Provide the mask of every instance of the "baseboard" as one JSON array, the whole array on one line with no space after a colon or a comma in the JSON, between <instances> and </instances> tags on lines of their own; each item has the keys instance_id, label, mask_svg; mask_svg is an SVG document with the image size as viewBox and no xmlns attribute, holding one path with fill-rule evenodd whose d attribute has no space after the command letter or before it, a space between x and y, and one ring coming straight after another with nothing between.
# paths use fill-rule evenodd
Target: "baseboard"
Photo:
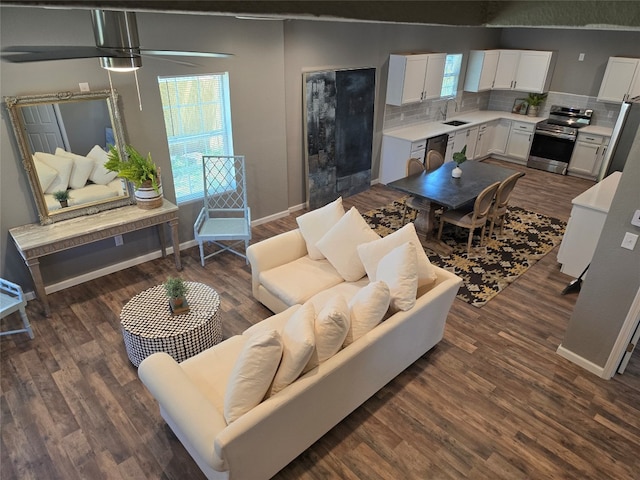
<instances>
[{"instance_id":1,"label":"baseboard","mask_svg":"<svg viewBox=\"0 0 640 480\"><path fill-rule=\"evenodd\" d=\"M605 376L604 368L597 365L591 362L560 345L557 350L556 353L566 359L574 363L592 373L602 378L608 379L610 378Z\"/></svg>"}]
</instances>

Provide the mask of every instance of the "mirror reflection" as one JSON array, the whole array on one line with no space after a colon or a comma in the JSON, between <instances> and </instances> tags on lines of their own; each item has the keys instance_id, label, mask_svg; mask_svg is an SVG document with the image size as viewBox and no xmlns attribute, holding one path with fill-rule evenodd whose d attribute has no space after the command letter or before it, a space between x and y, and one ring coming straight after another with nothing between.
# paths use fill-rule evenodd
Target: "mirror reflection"
<instances>
[{"instance_id":1,"label":"mirror reflection","mask_svg":"<svg viewBox=\"0 0 640 480\"><path fill-rule=\"evenodd\" d=\"M116 172L109 172L103 166L107 159L107 152L112 144L120 148L124 145L123 134L117 104L117 93L108 90L98 92L80 93L65 92L48 95L13 97L5 97L16 138L39 212L42 224L89 214L132 203L129 187L126 181L116 177Z\"/></svg>"}]
</instances>

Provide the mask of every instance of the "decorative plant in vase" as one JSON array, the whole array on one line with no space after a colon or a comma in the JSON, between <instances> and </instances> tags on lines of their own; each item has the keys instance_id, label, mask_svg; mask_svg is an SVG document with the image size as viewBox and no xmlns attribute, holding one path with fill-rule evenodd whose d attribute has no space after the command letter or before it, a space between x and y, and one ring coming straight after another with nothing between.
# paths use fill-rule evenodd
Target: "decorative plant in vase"
<instances>
[{"instance_id":1,"label":"decorative plant in vase","mask_svg":"<svg viewBox=\"0 0 640 480\"><path fill-rule=\"evenodd\" d=\"M547 97L548 93L529 93L526 100L529 106L527 113L528 116L538 116L540 106L544 101Z\"/></svg>"},{"instance_id":2,"label":"decorative plant in vase","mask_svg":"<svg viewBox=\"0 0 640 480\"><path fill-rule=\"evenodd\" d=\"M451 172L452 177L456 178L460 178L462 175L462 170L459 166L467 160L466 154L466 150L467 146L465 145L461 151L453 153L453 159L456 163L456 167Z\"/></svg>"},{"instance_id":3,"label":"decorative plant in vase","mask_svg":"<svg viewBox=\"0 0 640 480\"><path fill-rule=\"evenodd\" d=\"M68 206L69 195L69 191L67 190L61 190L53 193L54 198L58 201L60 202L61 207L64 207L63 208Z\"/></svg>"},{"instance_id":4,"label":"decorative plant in vase","mask_svg":"<svg viewBox=\"0 0 640 480\"><path fill-rule=\"evenodd\" d=\"M189 312L189 307L187 303L186 296L188 289L186 282L181 277L168 277L163 285L165 289L166 294L169 299L170 306L173 314L184 313Z\"/></svg>"},{"instance_id":5,"label":"decorative plant in vase","mask_svg":"<svg viewBox=\"0 0 640 480\"><path fill-rule=\"evenodd\" d=\"M146 157L140 154L135 148L126 144L124 148L128 158L124 160L120 158L120 154L117 148L111 146L108 155L108 161L103 165L107 170L117 172L119 177L124 178L132 183L135 188L135 196L139 207L145 209L159 208L162 204L162 188L160 180L160 168L153 162L150 152Z\"/></svg>"}]
</instances>

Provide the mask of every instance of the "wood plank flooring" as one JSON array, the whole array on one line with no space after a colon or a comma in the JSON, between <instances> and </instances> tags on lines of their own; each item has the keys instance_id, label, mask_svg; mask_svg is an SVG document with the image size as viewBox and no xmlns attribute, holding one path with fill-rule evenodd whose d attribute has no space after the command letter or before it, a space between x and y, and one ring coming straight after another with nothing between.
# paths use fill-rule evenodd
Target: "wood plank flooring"
<instances>
[{"instance_id":1,"label":"wood plank flooring","mask_svg":"<svg viewBox=\"0 0 640 480\"><path fill-rule=\"evenodd\" d=\"M571 278L559 272L555 249L480 310L456 299L449 316L444 340L366 402L278 474L277 479L598 479L640 479L640 354L633 357L625 374L605 382L555 354L578 295L559 295ZM132 268L49 295L54 314L49 320L41 316L38 301L29 302L28 311L36 336L31 342L25 334L0 338L0 477L4 479L195 479L205 478L160 417L157 406L138 379L136 371L127 358L119 326L119 310L133 295L176 274L170 257ZM241 258L225 253L200 266L197 247L183 252L184 278L209 284L221 294L225 337L236 334L271 314L251 297L250 270ZM489 160L526 172L514 191L511 203L567 221L571 207L570 200L594 183ZM398 193L379 185L344 201L364 212L400 197ZM295 227L295 214L254 228L254 242ZM7 330L16 317L1 325Z\"/></svg>"}]
</instances>

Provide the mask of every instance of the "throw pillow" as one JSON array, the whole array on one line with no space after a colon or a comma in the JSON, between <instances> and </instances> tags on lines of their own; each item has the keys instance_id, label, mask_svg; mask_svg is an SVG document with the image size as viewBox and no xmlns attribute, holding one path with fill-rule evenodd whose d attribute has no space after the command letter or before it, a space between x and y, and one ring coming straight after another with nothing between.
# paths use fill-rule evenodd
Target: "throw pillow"
<instances>
[{"instance_id":1,"label":"throw pillow","mask_svg":"<svg viewBox=\"0 0 640 480\"><path fill-rule=\"evenodd\" d=\"M44 192L48 194L53 194L54 192L67 190L69 186L69 180L73 166L73 160L66 158L43 152L35 152L34 158L44 163L48 166L56 170L57 174L55 178Z\"/></svg>"},{"instance_id":2,"label":"throw pillow","mask_svg":"<svg viewBox=\"0 0 640 480\"><path fill-rule=\"evenodd\" d=\"M63 149L58 147L55 152L55 156L63 156L71 159L74 161L69 181L69 187L73 189L78 189L85 186L89 177L93 170L95 163L93 159L83 156L68 152Z\"/></svg>"},{"instance_id":3,"label":"throw pillow","mask_svg":"<svg viewBox=\"0 0 640 480\"><path fill-rule=\"evenodd\" d=\"M318 260L325 258L324 256L316 246L316 244L340 219L345 213L342 202L342 196L338 199L322 207L307 213L296 218L296 220L306 244L308 253L311 259Z\"/></svg>"},{"instance_id":4,"label":"throw pillow","mask_svg":"<svg viewBox=\"0 0 640 480\"><path fill-rule=\"evenodd\" d=\"M389 287L391 294L391 308L395 310L400 310L405 311L411 309L415 305L417 292L418 278L416 261L416 248L412 242L406 242L406 243L394 249L389 253L379 262L376 274L377 279L386 283Z\"/></svg>"},{"instance_id":5,"label":"throw pillow","mask_svg":"<svg viewBox=\"0 0 640 480\"><path fill-rule=\"evenodd\" d=\"M365 269L358 255L357 250L358 245L380 239L380 236L373 231L362 217L356 208L352 207L316 244L318 248L340 275L347 281L357 281L365 275Z\"/></svg>"},{"instance_id":6,"label":"throw pillow","mask_svg":"<svg viewBox=\"0 0 640 480\"><path fill-rule=\"evenodd\" d=\"M314 331L315 317L315 310L312 303L307 302L297 310L295 314L290 317L285 326L282 333L283 348L282 359L273 380L268 396L274 395L296 380L300 375L307 364L315 348L315 335Z\"/></svg>"},{"instance_id":7,"label":"throw pillow","mask_svg":"<svg viewBox=\"0 0 640 480\"><path fill-rule=\"evenodd\" d=\"M46 192L48 188L55 179L59 172L56 169L49 166L45 163L41 161L34 155L34 163L36 171L39 181L42 192Z\"/></svg>"},{"instance_id":8,"label":"throw pillow","mask_svg":"<svg viewBox=\"0 0 640 480\"><path fill-rule=\"evenodd\" d=\"M358 254L364 266L370 281L376 281L376 272L378 264L382 258L395 248L407 242L411 242L415 245L417 254L418 276L418 287L430 285L435 282L437 276L422 246L418 237L413 223L408 223L400 229L376 241L358 245Z\"/></svg>"},{"instance_id":9,"label":"throw pillow","mask_svg":"<svg viewBox=\"0 0 640 480\"><path fill-rule=\"evenodd\" d=\"M282 356L282 341L279 333L275 329L262 334L249 337L234 366L228 381L224 399L224 416L228 425L256 406L262 401L274 377Z\"/></svg>"},{"instance_id":10,"label":"throw pillow","mask_svg":"<svg viewBox=\"0 0 640 480\"><path fill-rule=\"evenodd\" d=\"M315 348L303 372L306 373L338 352L343 344L349 329L350 323L350 316L348 304L342 295L337 295L327 302L317 315L315 319L314 329L315 335Z\"/></svg>"},{"instance_id":11,"label":"throw pillow","mask_svg":"<svg viewBox=\"0 0 640 480\"><path fill-rule=\"evenodd\" d=\"M387 284L381 281L377 281L371 283L362 289L353 297L349 303L350 317L350 327L344 342L343 347L349 345L375 327L379 324L389 308L391 295L390 290Z\"/></svg>"},{"instance_id":12,"label":"throw pillow","mask_svg":"<svg viewBox=\"0 0 640 480\"><path fill-rule=\"evenodd\" d=\"M94 166L89 178L92 182L102 185L105 185L112 181L117 176L117 172L113 172L109 171L104 167L104 163L108 161L108 154L99 145L95 145L86 156L89 158L94 160Z\"/></svg>"}]
</instances>

